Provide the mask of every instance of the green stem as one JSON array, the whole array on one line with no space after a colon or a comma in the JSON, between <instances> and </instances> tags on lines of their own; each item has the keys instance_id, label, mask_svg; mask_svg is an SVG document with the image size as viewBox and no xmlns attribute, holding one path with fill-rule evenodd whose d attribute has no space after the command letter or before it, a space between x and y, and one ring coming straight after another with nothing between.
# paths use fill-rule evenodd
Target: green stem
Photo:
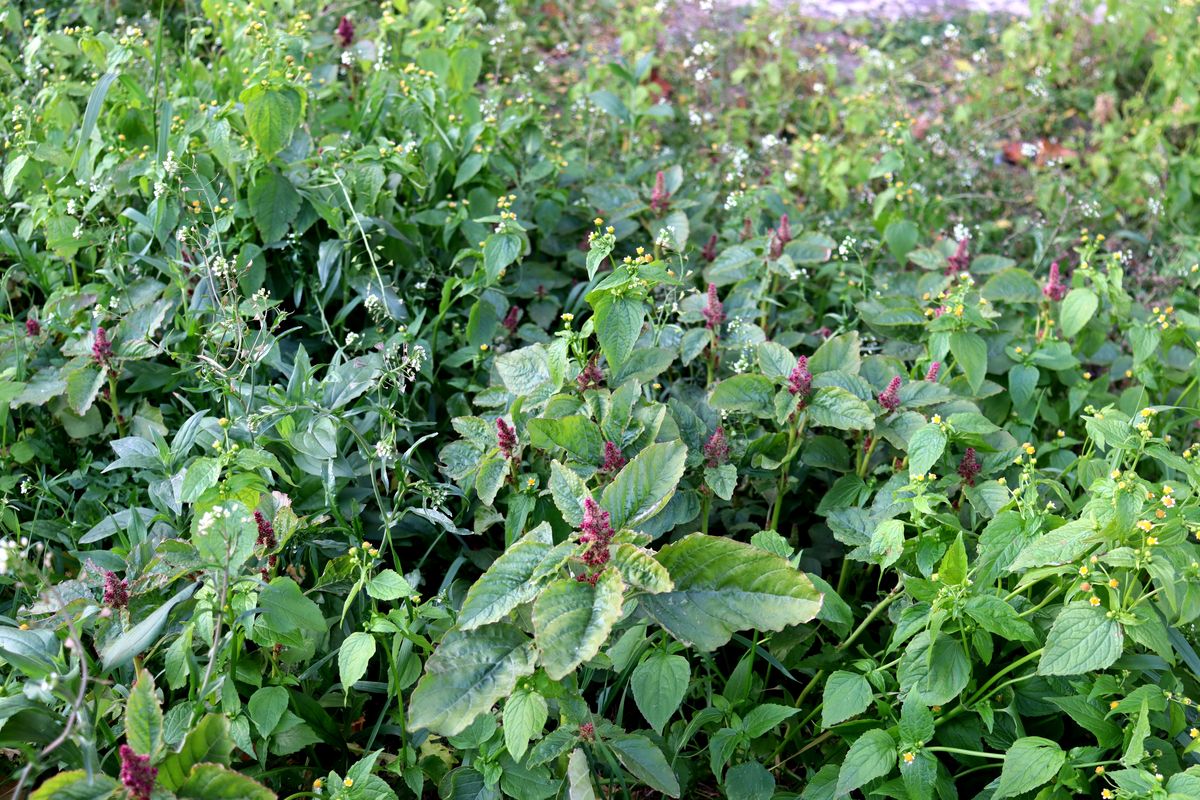
<instances>
[{"instance_id":1,"label":"green stem","mask_svg":"<svg viewBox=\"0 0 1200 800\"><path fill-rule=\"evenodd\" d=\"M1001 760L1005 760L1005 754L990 753L951 747L935 746L922 748L926 751L933 752L941 752L960 755Z\"/></svg>"},{"instance_id":2,"label":"green stem","mask_svg":"<svg viewBox=\"0 0 1200 800\"><path fill-rule=\"evenodd\" d=\"M1032 660L1041 656L1043 650L1039 648L1005 667L994 675L978 690L974 693L970 699L960 704L943 716L936 720L936 724L941 724L955 717L968 709L991 691L993 686L1004 676Z\"/></svg>"},{"instance_id":3,"label":"green stem","mask_svg":"<svg viewBox=\"0 0 1200 800\"><path fill-rule=\"evenodd\" d=\"M125 434L124 426L120 412L117 394L117 384L115 374L110 370L108 370L108 401L119 436L124 438Z\"/></svg>"}]
</instances>

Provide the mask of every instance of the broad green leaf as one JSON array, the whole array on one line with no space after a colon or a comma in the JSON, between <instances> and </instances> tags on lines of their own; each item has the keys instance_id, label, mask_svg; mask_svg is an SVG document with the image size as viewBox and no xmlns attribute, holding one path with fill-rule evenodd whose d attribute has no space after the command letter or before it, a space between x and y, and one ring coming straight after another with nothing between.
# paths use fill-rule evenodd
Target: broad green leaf
<instances>
[{"instance_id":1,"label":"broad green leaf","mask_svg":"<svg viewBox=\"0 0 1200 800\"><path fill-rule=\"evenodd\" d=\"M199 582L187 585L155 610L142 621L106 645L101 653L103 666L106 670L125 664L154 644L166 623L169 613L175 606L189 598L200 587Z\"/></svg>"},{"instance_id":2,"label":"broad green leaf","mask_svg":"<svg viewBox=\"0 0 1200 800\"><path fill-rule=\"evenodd\" d=\"M312 655L328 631L323 613L314 601L305 595L299 586L289 577L281 576L276 578L260 593L259 602L261 613L254 627L253 640L261 644L280 644L286 646L284 657L290 664Z\"/></svg>"},{"instance_id":3,"label":"broad green leaf","mask_svg":"<svg viewBox=\"0 0 1200 800\"><path fill-rule=\"evenodd\" d=\"M1134 766L1143 760L1145 753L1145 741L1150 733L1149 710L1147 700L1142 699L1137 719L1132 730L1120 763L1126 766Z\"/></svg>"},{"instance_id":4,"label":"broad green leaf","mask_svg":"<svg viewBox=\"0 0 1200 800\"><path fill-rule=\"evenodd\" d=\"M1042 675L1077 675L1094 672L1108 667L1121 656L1123 645L1123 633L1119 624L1110 618L1103 607L1094 607L1086 603L1071 603L1060 611L1047 636L1046 643L1036 672Z\"/></svg>"},{"instance_id":5,"label":"broad green leaf","mask_svg":"<svg viewBox=\"0 0 1200 800\"><path fill-rule=\"evenodd\" d=\"M909 472L910 476L922 476L930 472L942 455L948 440L940 424L929 423L916 430L909 439L908 446Z\"/></svg>"},{"instance_id":6,"label":"broad green leaf","mask_svg":"<svg viewBox=\"0 0 1200 800\"><path fill-rule=\"evenodd\" d=\"M138 753L144 755L154 755L162 744L163 714L155 692L154 680L150 672L144 669L139 671L126 703L125 718L125 731L127 743Z\"/></svg>"},{"instance_id":7,"label":"broad green leaf","mask_svg":"<svg viewBox=\"0 0 1200 800\"><path fill-rule=\"evenodd\" d=\"M823 342L809 359L808 366L814 376L825 372L836 371L857 375L861 368L861 341L858 331L852 331L831 337Z\"/></svg>"},{"instance_id":8,"label":"broad green leaf","mask_svg":"<svg viewBox=\"0 0 1200 800\"><path fill-rule=\"evenodd\" d=\"M82 416L91 408L97 395L104 384L107 376L106 370L90 366L68 372L66 384L67 400L70 407L76 414Z\"/></svg>"},{"instance_id":9,"label":"broad green leaf","mask_svg":"<svg viewBox=\"0 0 1200 800\"><path fill-rule=\"evenodd\" d=\"M994 796L998 800L1023 794L1046 783L1055 777L1065 762L1066 755L1056 742L1040 737L1023 737L1015 741L1006 754Z\"/></svg>"},{"instance_id":10,"label":"broad green leaf","mask_svg":"<svg viewBox=\"0 0 1200 800\"><path fill-rule=\"evenodd\" d=\"M1028 405L1032 399L1039 379L1040 373L1037 367L1030 365L1017 364L1010 369L1008 379L1009 390L1014 407L1021 409Z\"/></svg>"},{"instance_id":11,"label":"broad green leaf","mask_svg":"<svg viewBox=\"0 0 1200 800\"><path fill-rule=\"evenodd\" d=\"M483 263L488 282L492 283L499 279L500 273L514 262L520 254L522 246L522 241L520 237L510 233L504 234L492 233L485 241L483 251Z\"/></svg>"},{"instance_id":12,"label":"broad green leaf","mask_svg":"<svg viewBox=\"0 0 1200 800\"><path fill-rule=\"evenodd\" d=\"M40 787L29 795L29 800L107 800L113 797L120 786L117 780L99 772L94 772L89 776L88 771L80 769L60 773L44 781Z\"/></svg>"},{"instance_id":13,"label":"broad green leaf","mask_svg":"<svg viewBox=\"0 0 1200 800\"><path fill-rule=\"evenodd\" d=\"M469 631L452 630L426 663L426 670L410 697L407 729L414 732L424 728L445 736L458 734L498 700L510 694L520 678L533 673L537 659L534 643L516 627L501 622Z\"/></svg>"},{"instance_id":14,"label":"broad green leaf","mask_svg":"<svg viewBox=\"0 0 1200 800\"><path fill-rule=\"evenodd\" d=\"M959 331L950 334L950 350L959 366L963 369L972 391L976 392L980 389L987 372L987 345L983 338L976 333L963 331Z\"/></svg>"},{"instance_id":15,"label":"broad green leaf","mask_svg":"<svg viewBox=\"0 0 1200 800\"><path fill-rule=\"evenodd\" d=\"M902 704L901 716L898 730L902 743L911 745L922 744L933 738L935 730L935 723L932 711L925 704L909 700Z\"/></svg>"},{"instance_id":16,"label":"broad green leaf","mask_svg":"<svg viewBox=\"0 0 1200 800\"><path fill-rule=\"evenodd\" d=\"M652 654L636 666L631 677L630 683L634 699L639 709L654 730L661 734L664 726L679 707L687 690L690 677L690 666L686 658L658 651Z\"/></svg>"},{"instance_id":17,"label":"broad green leaf","mask_svg":"<svg viewBox=\"0 0 1200 800\"><path fill-rule=\"evenodd\" d=\"M188 468L185 474L180 491L180 501L187 503L194 503L210 488L217 484L220 474L220 463L217 458L202 457L195 460Z\"/></svg>"},{"instance_id":18,"label":"broad green leaf","mask_svg":"<svg viewBox=\"0 0 1200 800\"><path fill-rule=\"evenodd\" d=\"M808 407L808 413L813 425L850 431L857 430L872 430L875 425L874 413L866 403L845 389L837 386L827 386L817 390L813 396Z\"/></svg>"},{"instance_id":19,"label":"broad green leaf","mask_svg":"<svg viewBox=\"0 0 1200 800\"><path fill-rule=\"evenodd\" d=\"M741 374L724 380L716 385L709 400L711 407L721 410L749 412L761 417L772 417L775 388L773 382L765 376L754 374Z\"/></svg>"},{"instance_id":20,"label":"broad green leaf","mask_svg":"<svg viewBox=\"0 0 1200 800\"><path fill-rule=\"evenodd\" d=\"M485 459L479 466L475 482L475 488L480 500L486 505L492 505L499 491L503 487L505 479L509 473L509 460L498 454Z\"/></svg>"},{"instance_id":21,"label":"broad green leaf","mask_svg":"<svg viewBox=\"0 0 1200 800\"><path fill-rule=\"evenodd\" d=\"M624 585L618 570L608 568L603 571L595 585L572 578L562 578L551 583L536 599L533 606L533 624L542 666L552 680L561 680L583 662L593 658L606 641L622 611Z\"/></svg>"},{"instance_id":22,"label":"broad green leaf","mask_svg":"<svg viewBox=\"0 0 1200 800\"><path fill-rule=\"evenodd\" d=\"M639 780L652 788L673 798L680 798L680 788L677 777L661 751L649 738L635 734L625 734L611 739L606 742L623 766Z\"/></svg>"},{"instance_id":23,"label":"broad green leaf","mask_svg":"<svg viewBox=\"0 0 1200 800\"><path fill-rule=\"evenodd\" d=\"M249 134L262 154L269 159L288 145L299 123L303 108L303 95L296 88L288 86L279 87L254 84L241 93L240 98L243 106Z\"/></svg>"},{"instance_id":24,"label":"broad green leaf","mask_svg":"<svg viewBox=\"0 0 1200 800\"><path fill-rule=\"evenodd\" d=\"M584 501L592 496L583 480L573 471L555 460L551 462L551 473L549 481L549 487L553 501L566 522L573 527L577 527L581 524L584 513Z\"/></svg>"},{"instance_id":25,"label":"broad green leaf","mask_svg":"<svg viewBox=\"0 0 1200 800\"><path fill-rule=\"evenodd\" d=\"M276 794L251 778L240 774L224 766L216 764L197 764L192 770L187 779L175 792L179 800L276 800Z\"/></svg>"},{"instance_id":26,"label":"broad green leaf","mask_svg":"<svg viewBox=\"0 0 1200 800\"><path fill-rule=\"evenodd\" d=\"M968 570L968 560L961 531L947 550L938 568L939 580L948 585L960 585L966 582Z\"/></svg>"},{"instance_id":27,"label":"broad green leaf","mask_svg":"<svg viewBox=\"0 0 1200 800\"><path fill-rule=\"evenodd\" d=\"M626 584L646 592L654 594L671 591L675 586L665 567L656 560L650 551L630 543L626 542L613 547L611 553L611 563L621 574Z\"/></svg>"},{"instance_id":28,"label":"broad green leaf","mask_svg":"<svg viewBox=\"0 0 1200 800\"><path fill-rule=\"evenodd\" d=\"M286 235L289 227L301 209L301 197L289 179L272 170L268 169L259 173L248 194L249 206L256 225L260 232L263 242L267 244L279 241Z\"/></svg>"},{"instance_id":29,"label":"broad green leaf","mask_svg":"<svg viewBox=\"0 0 1200 800\"><path fill-rule=\"evenodd\" d=\"M592 771L585 754L582 749L577 748L571 752L568 761L567 778L568 800L595 800L596 796L592 780Z\"/></svg>"},{"instance_id":30,"label":"broad green leaf","mask_svg":"<svg viewBox=\"0 0 1200 800\"><path fill-rule=\"evenodd\" d=\"M930 631L923 631L912 638L901 659L898 669L901 695L907 694L909 700L929 705L945 705L958 696L969 682L971 670L970 663L957 636L941 632L933 640Z\"/></svg>"},{"instance_id":31,"label":"broad green leaf","mask_svg":"<svg viewBox=\"0 0 1200 800\"><path fill-rule=\"evenodd\" d=\"M610 514L613 530L632 528L652 517L664 507L674 494L685 468L688 447L678 441L651 443L625 465L603 492L600 504Z\"/></svg>"},{"instance_id":32,"label":"broad green leaf","mask_svg":"<svg viewBox=\"0 0 1200 800\"><path fill-rule=\"evenodd\" d=\"M1100 536L1096 533L1094 523L1087 519L1079 519L1068 523L1046 533L1026 545L1016 554L1008 568L1013 573L1033 568L1071 563L1077 560L1100 541Z\"/></svg>"},{"instance_id":33,"label":"broad green leaf","mask_svg":"<svg viewBox=\"0 0 1200 800\"><path fill-rule=\"evenodd\" d=\"M253 553L258 533L255 520L242 502L230 499L197 516L193 525L192 541L204 562L210 566L222 568L232 572L238 570Z\"/></svg>"},{"instance_id":34,"label":"broad green leaf","mask_svg":"<svg viewBox=\"0 0 1200 800\"><path fill-rule=\"evenodd\" d=\"M885 568L896 562L903 553L905 539L903 522L897 519L883 520L875 529L871 536L868 548L871 563L876 563Z\"/></svg>"},{"instance_id":35,"label":"broad green leaf","mask_svg":"<svg viewBox=\"0 0 1200 800\"><path fill-rule=\"evenodd\" d=\"M1095 314L1099 304L1099 297L1089 288L1081 287L1072 289L1063 300L1060 309L1060 328L1063 335L1069 337L1073 337L1082 330Z\"/></svg>"},{"instance_id":36,"label":"broad green leaf","mask_svg":"<svg viewBox=\"0 0 1200 800\"><path fill-rule=\"evenodd\" d=\"M775 793L775 779L771 772L756 761L748 761L733 767L725 774L724 787L728 800L771 800Z\"/></svg>"},{"instance_id":37,"label":"broad green leaf","mask_svg":"<svg viewBox=\"0 0 1200 800\"><path fill-rule=\"evenodd\" d=\"M368 633L360 631L353 633L344 640L339 650L338 659L339 679L342 685L343 692L348 694L365 673L371 659L374 655L376 650L375 637Z\"/></svg>"},{"instance_id":38,"label":"broad green leaf","mask_svg":"<svg viewBox=\"0 0 1200 800\"><path fill-rule=\"evenodd\" d=\"M197 723L187 735L178 751L170 754L159 764L158 785L173 792L186 782L194 766L203 763L214 763L227 764L235 744L229 734L229 722L224 716L217 714L208 714Z\"/></svg>"},{"instance_id":39,"label":"broad green leaf","mask_svg":"<svg viewBox=\"0 0 1200 800\"><path fill-rule=\"evenodd\" d=\"M864 676L858 674L839 670L829 675L824 689L822 705L822 727L829 728L861 713L869 707L873 696L872 689Z\"/></svg>"},{"instance_id":40,"label":"broad green leaf","mask_svg":"<svg viewBox=\"0 0 1200 800\"><path fill-rule=\"evenodd\" d=\"M256 690L249 700L247 706L248 713L260 736L264 738L268 736L276 729L288 708L289 700L288 690L281 686L268 686Z\"/></svg>"},{"instance_id":41,"label":"broad green leaf","mask_svg":"<svg viewBox=\"0 0 1200 800\"><path fill-rule=\"evenodd\" d=\"M1032 625L1019 615L1011 605L995 595L976 595L969 598L965 607L966 613L987 631L1012 641L1036 641L1036 636Z\"/></svg>"},{"instance_id":42,"label":"broad green leaf","mask_svg":"<svg viewBox=\"0 0 1200 800\"><path fill-rule=\"evenodd\" d=\"M674 636L703 650L712 650L728 642L735 631L749 629L778 631L788 626L810 621L820 610L823 598L805 575L783 558L750 545L724 538L697 534L691 534L662 548L657 557L675 583L674 591L640 597L641 607Z\"/></svg>"},{"instance_id":43,"label":"broad green leaf","mask_svg":"<svg viewBox=\"0 0 1200 800\"><path fill-rule=\"evenodd\" d=\"M705 484L720 498L727 501L731 499L737 483L737 468L732 464L727 463L716 467L705 467L704 474Z\"/></svg>"},{"instance_id":44,"label":"broad green leaf","mask_svg":"<svg viewBox=\"0 0 1200 800\"><path fill-rule=\"evenodd\" d=\"M797 360L786 347L774 342L763 342L758 345L758 360L759 366L764 375L775 381L786 381L797 364Z\"/></svg>"},{"instance_id":45,"label":"broad green leaf","mask_svg":"<svg viewBox=\"0 0 1200 800\"><path fill-rule=\"evenodd\" d=\"M523 758L531 739L540 737L548 718L548 708L545 698L533 689L518 689L505 701L503 713L503 734L506 748L512 757L519 761Z\"/></svg>"},{"instance_id":46,"label":"broad green leaf","mask_svg":"<svg viewBox=\"0 0 1200 800\"><path fill-rule=\"evenodd\" d=\"M619 297L609 293L603 293L594 304L594 326L598 342L611 369L619 369L632 352L641 332L645 316L645 303L640 299L629 297Z\"/></svg>"},{"instance_id":47,"label":"broad green leaf","mask_svg":"<svg viewBox=\"0 0 1200 800\"><path fill-rule=\"evenodd\" d=\"M468 591L458 617L458 626L463 630L470 630L499 621L520 605L532 601L543 584L533 579L537 569L554 547L548 543L526 539L515 543L496 560Z\"/></svg>"},{"instance_id":48,"label":"broad green leaf","mask_svg":"<svg viewBox=\"0 0 1200 800\"><path fill-rule=\"evenodd\" d=\"M764 703L757 706L744 716L742 728L751 739L756 739L775 729L786 720L801 712L799 708L792 706L768 703Z\"/></svg>"},{"instance_id":49,"label":"broad green leaf","mask_svg":"<svg viewBox=\"0 0 1200 800\"><path fill-rule=\"evenodd\" d=\"M887 775L894 767L897 759L896 744L892 737L884 731L876 729L864 732L851 746L839 770L836 788L836 796L841 797L864 786L872 780Z\"/></svg>"},{"instance_id":50,"label":"broad green leaf","mask_svg":"<svg viewBox=\"0 0 1200 800\"><path fill-rule=\"evenodd\" d=\"M554 447L563 448L578 461L594 466L599 464L603 455L604 439L597 424L583 416L577 414L559 418L542 418L530 420L527 427L532 445L545 450Z\"/></svg>"},{"instance_id":51,"label":"broad green leaf","mask_svg":"<svg viewBox=\"0 0 1200 800\"><path fill-rule=\"evenodd\" d=\"M404 597L415 597L418 593L404 577L391 569L383 569L367 582L366 589L369 596L377 600L386 601L391 601Z\"/></svg>"}]
</instances>

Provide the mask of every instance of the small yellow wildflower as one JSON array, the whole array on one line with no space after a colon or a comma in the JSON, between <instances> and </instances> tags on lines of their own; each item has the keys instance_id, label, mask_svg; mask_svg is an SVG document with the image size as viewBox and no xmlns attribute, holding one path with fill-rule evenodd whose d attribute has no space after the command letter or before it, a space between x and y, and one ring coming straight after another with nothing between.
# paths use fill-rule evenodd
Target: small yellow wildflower
<instances>
[{"instance_id":1,"label":"small yellow wildflower","mask_svg":"<svg viewBox=\"0 0 1200 800\"><path fill-rule=\"evenodd\" d=\"M902 757L905 765L912 764L915 760L915 753L911 752L905 752Z\"/></svg>"},{"instance_id":2,"label":"small yellow wildflower","mask_svg":"<svg viewBox=\"0 0 1200 800\"><path fill-rule=\"evenodd\" d=\"M1136 527L1144 532L1148 532L1152 529L1153 525L1149 520L1141 520L1136 523Z\"/></svg>"},{"instance_id":3,"label":"small yellow wildflower","mask_svg":"<svg viewBox=\"0 0 1200 800\"><path fill-rule=\"evenodd\" d=\"M1089 598L1089 602L1091 606L1095 607L1100 605L1101 601L1098 597L1093 595L1093 596Z\"/></svg>"},{"instance_id":4,"label":"small yellow wildflower","mask_svg":"<svg viewBox=\"0 0 1200 800\"><path fill-rule=\"evenodd\" d=\"M351 788L354 784L354 780L350 778L344 779L343 784L346 788Z\"/></svg>"}]
</instances>

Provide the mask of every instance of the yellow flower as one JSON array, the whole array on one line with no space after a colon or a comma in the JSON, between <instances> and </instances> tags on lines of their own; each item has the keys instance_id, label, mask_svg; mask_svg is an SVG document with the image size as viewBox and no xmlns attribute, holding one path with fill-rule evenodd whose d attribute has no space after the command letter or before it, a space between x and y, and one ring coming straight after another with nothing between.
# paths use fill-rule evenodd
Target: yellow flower
<instances>
[{"instance_id":1,"label":"yellow flower","mask_svg":"<svg viewBox=\"0 0 1200 800\"><path fill-rule=\"evenodd\" d=\"M1119 581L1114 578L1108 581L1108 586L1113 589L1119 588Z\"/></svg>"},{"instance_id":2,"label":"yellow flower","mask_svg":"<svg viewBox=\"0 0 1200 800\"><path fill-rule=\"evenodd\" d=\"M479 349L484 352L488 351L490 349L488 344L484 343L485 344L481 344Z\"/></svg>"},{"instance_id":3,"label":"yellow flower","mask_svg":"<svg viewBox=\"0 0 1200 800\"><path fill-rule=\"evenodd\" d=\"M1136 527L1137 527L1144 532L1148 532L1152 529L1153 525L1149 520L1141 520L1136 523Z\"/></svg>"},{"instance_id":4,"label":"yellow flower","mask_svg":"<svg viewBox=\"0 0 1200 800\"><path fill-rule=\"evenodd\" d=\"M915 759L915 753L911 752L905 752L902 757L905 764L907 765L913 763Z\"/></svg>"},{"instance_id":5,"label":"yellow flower","mask_svg":"<svg viewBox=\"0 0 1200 800\"><path fill-rule=\"evenodd\" d=\"M1085 565L1080 567L1078 571L1081 576L1088 576L1090 569Z\"/></svg>"},{"instance_id":6,"label":"yellow flower","mask_svg":"<svg viewBox=\"0 0 1200 800\"><path fill-rule=\"evenodd\" d=\"M1173 497L1168 495L1162 498L1162 504L1168 508L1172 508L1176 505L1176 501Z\"/></svg>"},{"instance_id":7,"label":"yellow flower","mask_svg":"<svg viewBox=\"0 0 1200 800\"><path fill-rule=\"evenodd\" d=\"M1114 710L1119 706L1119 702L1114 700L1110 702L1110 710Z\"/></svg>"},{"instance_id":8,"label":"yellow flower","mask_svg":"<svg viewBox=\"0 0 1200 800\"><path fill-rule=\"evenodd\" d=\"M941 415L935 414L931 419L932 424L940 424L942 421Z\"/></svg>"},{"instance_id":9,"label":"yellow flower","mask_svg":"<svg viewBox=\"0 0 1200 800\"><path fill-rule=\"evenodd\" d=\"M1149 536L1146 541L1147 546L1153 546L1159 544L1159 539L1154 536Z\"/></svg>"},{"instance_id":10,"label":"yellow flower","mask_svg":"<svg viewBox=\"0 0 1200 800\"><path fill-rule=\"evenodd\" d=\"M352 778L347 778L343 780L343 784L346 788L350 788L355 784Z\"/></svg>"},{"instance_id":11,"label":"yellow flower","mask_svg":"<svg viewBox=\"0 0 1200 800\"><path fill-rule=\"evenodd\" d=\"M1170 485L1164 484L1162 487L1161 491L1163 495L1169 495L1173 494L1175 490Z\"/></svg>"},{"instance_id":12,"label":"yellow flower","mask_svg":"<svg viewBox=\"0 0 1200 800\"><path fill-rule=\"evenodd\" d=\"M323 780L319 778L313 781L312 787L315 791L319 791L323 786Z\"/></svg>"},{"instance_id":13,"label":"yellow flower","mask_svg":"<svg viewBox=\"0 0 1200 800\"><path fill-rule=\"evenodd\" d=\"M594 223L597 227L603 224L603 219L599 217L598 217L594 219Z\"/></svg>"},{"instance_id":14,"label":"yellow flower","mask_svg":"<svg viewBox=\"0 0 1200 800\"><path fill-rule=\"evenodd\" d=\"M1095 607L1100 605L1101 601L1097 596L1093 596L1089 598L1089 602L1091 606Z\"/></svg>"},{"instance_id":15,"label":"yellow flower","mask_svg":"<svg viewBox=\"0 0 1200 800\"><path fill-rule=\"evenodd\" d=\"M1115 469L1110 473L1110 477L1115 480L1120 478L1121 474L1120 470Z\"/></svg>"},{"instance_id":16,"label":"yellow flower","mask_svg":"<svg viewBox=\"0 0 1200 800\"><path fill-rule=\"evenodd\" d=\"M1023 447L1026 454L1031 455L1035 454L1036 450L1032 445L1027 444Z\"/></svg>"},{"instance_id":17,"label":"yellow flower","mask_svg":"<svg viewBox=\"0 0 1200 800\"><path fill-rule=\"evenodd\" d=\"M1193 739L1200 738L1200 730L1194 727L1189 730L1189 736Z\"/></svg>"}]
</instances>

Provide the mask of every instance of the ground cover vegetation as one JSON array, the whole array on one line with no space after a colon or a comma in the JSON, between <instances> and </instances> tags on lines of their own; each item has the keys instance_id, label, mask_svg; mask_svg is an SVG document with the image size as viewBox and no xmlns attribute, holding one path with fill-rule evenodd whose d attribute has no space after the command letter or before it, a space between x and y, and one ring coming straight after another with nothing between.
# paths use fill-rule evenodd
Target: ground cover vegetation
<instances>
[{"instance_id":1,"label":"ground cover vegetation","mask_svg":"<svg viewBox=\"0 0 1200 800\"><path fill-rule=\"evenodd\" d=\"M1200 669L1195 622L1200 613L1200 176L1196 3L1034 4L1029 17L812 20L786 5L729 8L706 2L187 1L32 3L0 2L0 739L9 793L46 800L198 798L717 798L1200 798Z\"/></svg>"}]
</instances>

